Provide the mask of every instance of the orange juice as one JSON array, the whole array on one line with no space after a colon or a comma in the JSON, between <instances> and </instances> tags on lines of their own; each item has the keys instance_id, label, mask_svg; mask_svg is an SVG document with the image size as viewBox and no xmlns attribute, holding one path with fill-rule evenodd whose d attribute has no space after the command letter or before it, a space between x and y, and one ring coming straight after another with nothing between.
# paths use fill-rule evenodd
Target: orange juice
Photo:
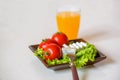
<instances>
[{"instance_id":1,"label":"orange juice","mask_svg":"<svg viewBox=\"0 0 120 80\"><path fill-rule=\"evenodd\" d=\"M58 31L62 32L66 34L68 36L69 40L74 39L76 39L78 36L79 27L80 23L80 14L77 12L72 12L66 11L68 12L58 12L56 16L57 23L58 29Z\"/></svg>"}]
</instances>

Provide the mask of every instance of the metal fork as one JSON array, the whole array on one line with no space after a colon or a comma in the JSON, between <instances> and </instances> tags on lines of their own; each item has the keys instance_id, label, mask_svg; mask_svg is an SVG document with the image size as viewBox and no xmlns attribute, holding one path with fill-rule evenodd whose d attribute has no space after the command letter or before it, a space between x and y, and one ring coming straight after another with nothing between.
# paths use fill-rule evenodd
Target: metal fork
<instances>
[{"instance_id":1,"label":"metal fork","mask_svg":"<svg viewBox=\"0 0 120 80\"><path fill-rule=\"evenodd\" d=\"M74 63L75 55L76 49L72 48L62 48L62 50L63 54L67 54L71 61L71 62L70 66L72 71L73 80L79 80L79 79L76 67Z\"/></svg>"}]
</instances>

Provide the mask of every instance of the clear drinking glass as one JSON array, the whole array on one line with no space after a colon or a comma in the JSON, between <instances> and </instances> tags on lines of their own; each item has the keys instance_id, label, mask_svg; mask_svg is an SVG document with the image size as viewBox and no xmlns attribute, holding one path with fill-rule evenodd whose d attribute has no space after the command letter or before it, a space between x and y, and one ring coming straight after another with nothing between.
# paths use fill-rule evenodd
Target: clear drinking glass
<instances>
[{"instance_id":1,"label":"clear drinking glass","mask_svg":"<svg viewBox=\"0 0 120 80\"><path fill-rule=\"evenodd\" d=\"M79 30L80 24L80 17L81 17L80 13L80 9L78 7L71 5L66 5L62 7L57 10L56 18L58 30L59 32L63 32L64 33L68 36L69 40L73 39L77 39L78 37Z\"/></svg>"}]
</instances>

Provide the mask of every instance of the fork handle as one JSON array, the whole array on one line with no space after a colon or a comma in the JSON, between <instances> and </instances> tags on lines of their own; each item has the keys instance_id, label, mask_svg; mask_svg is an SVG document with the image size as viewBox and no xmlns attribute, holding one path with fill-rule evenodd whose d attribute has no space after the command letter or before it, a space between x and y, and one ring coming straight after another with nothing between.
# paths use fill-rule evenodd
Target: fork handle
<instances>
[{"instance_id":1,"label":"fork handle","mask_svg":"<svg viewBox=\"0 0 120 80\"><path fill-rule=\"evenodd\" d=\"M79 80L78 74L76 68L74 64L71 64L71 68L73 77L73 80Z\"/></svg>"}]
</instances>

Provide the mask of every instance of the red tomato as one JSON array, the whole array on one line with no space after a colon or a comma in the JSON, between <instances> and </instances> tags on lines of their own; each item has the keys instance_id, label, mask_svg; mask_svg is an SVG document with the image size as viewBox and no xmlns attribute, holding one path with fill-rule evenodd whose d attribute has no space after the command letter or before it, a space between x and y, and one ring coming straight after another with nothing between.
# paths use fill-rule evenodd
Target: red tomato
<instances>
[{"instance_id":1,"label":"red tomato","mask_svg":"<svg viewBox=\"0 0 120 80\"><path fill-rule=\"evenodd\" d=\"M44 49L48 44L53 43L57 43L51 39L43 39L41 43L39 44L39 48L43 48Z\"/></svg>"},{"instance_id":2,"label":"red tomato","mask_svg":"<svg viewBox=\"0 0 120 80\"><path fill-rule=\"evenodd\" d=\"M58 59L62 57L62 51L60 47L61 46L56 45L58 44L52 43L50 44L49 44L45 47L44 51L45 51L44 55L46 60L50 59L51 60L56 59L54 58L58 58Z\"/></svg>"},{"instance_id":3,"label":"red tomato","mask_svg":"<svg viewBox=\"0 0 120 80\"><path fill-rule=\"evenodd\" d=\"M54 34L53 33L52 40L53 40L57 42L60 46L61 48L63 44L68 44L69 42L67 35L61 32L59 32Z\"/></svg>"}]
</instances>

